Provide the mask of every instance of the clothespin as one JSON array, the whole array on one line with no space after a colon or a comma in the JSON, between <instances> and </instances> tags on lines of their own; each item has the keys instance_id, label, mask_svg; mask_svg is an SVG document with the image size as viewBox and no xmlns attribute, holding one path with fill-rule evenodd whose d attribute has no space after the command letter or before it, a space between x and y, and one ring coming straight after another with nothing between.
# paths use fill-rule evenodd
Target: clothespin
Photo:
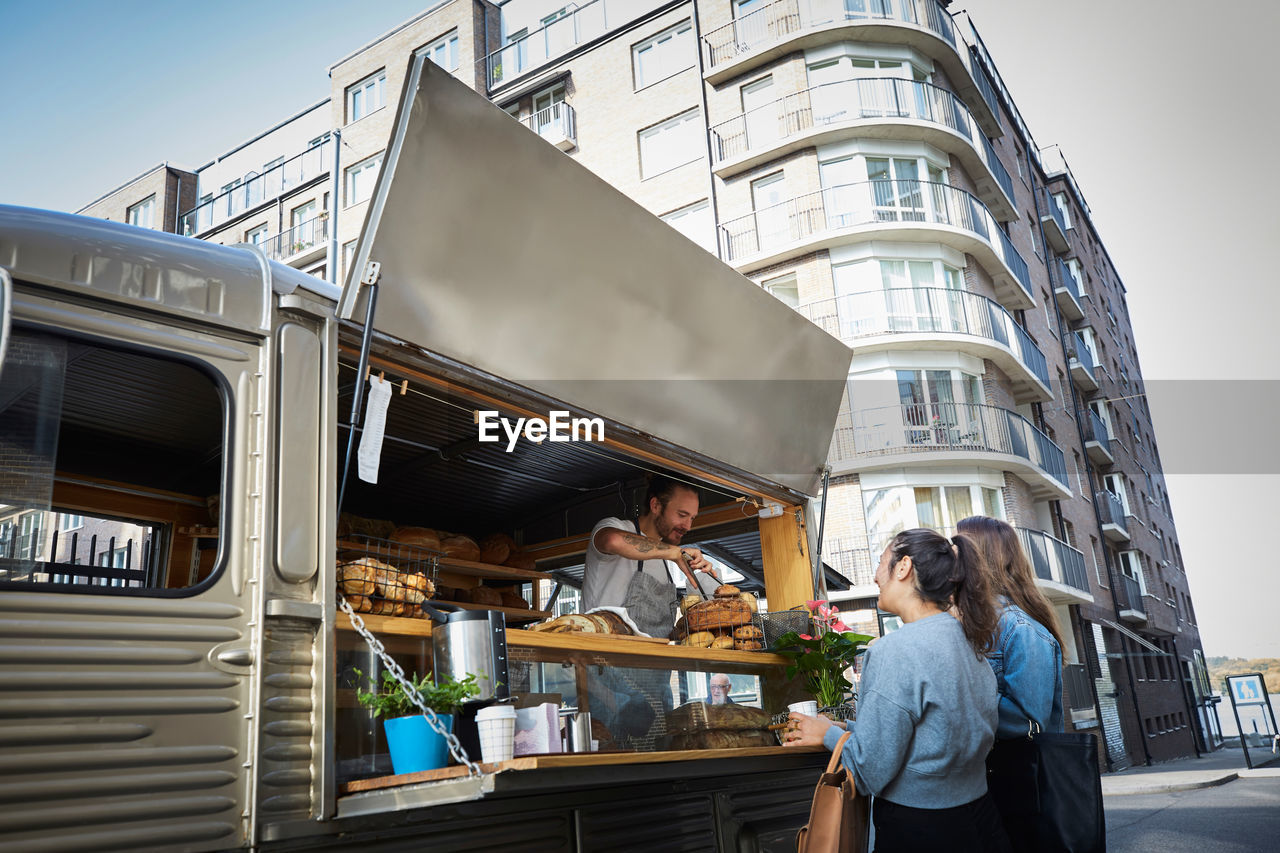
<instances>
[{"instance_id":1,"label":"clothespin","mask_svg":"<svg viewBox=\"0 0 1280 853\"><path fill-rule=\"evenodd\" d=\"M406 395L407 391L407 379L401 380L399 395L402 396Z\"/></svg>"}]
</instances>

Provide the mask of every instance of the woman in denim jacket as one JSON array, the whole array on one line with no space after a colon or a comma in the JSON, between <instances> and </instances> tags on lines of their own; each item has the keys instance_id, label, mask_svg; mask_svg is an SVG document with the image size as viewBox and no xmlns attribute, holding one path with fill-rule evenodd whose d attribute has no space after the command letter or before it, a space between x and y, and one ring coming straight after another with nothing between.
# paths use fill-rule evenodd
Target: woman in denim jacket
<instances>
[{"instance_id":1,"label":"woman in denim jacket","mask_svg":"<svg viewBox=\"0 0 1280 853\"><path fill-rule=\"evenodd\" d=\"M976 542L989 568L1000 615L988 660L996 676L1000 696L997 740L1026 736L1032 722L1044 732L1061 732L1063 728L1062 691L1062 640L1052 608L1035 584L1033 573L1014 528L999 519L975 516L960 521L956 529Z\"/></svg>"}]
</instances>

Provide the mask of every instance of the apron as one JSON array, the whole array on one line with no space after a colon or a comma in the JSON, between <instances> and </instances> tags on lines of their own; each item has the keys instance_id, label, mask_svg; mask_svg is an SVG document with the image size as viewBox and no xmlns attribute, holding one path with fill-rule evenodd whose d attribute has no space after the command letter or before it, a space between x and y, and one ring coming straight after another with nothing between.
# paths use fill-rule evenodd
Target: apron
<instances>
[{"instance_id":1,"label":"apron","mask_svg":"<svg viewBox=\"0 0 1280 853\"><path fill-rule=\"evenodd\" d=\"M653 637L668 638L673 627L678 606L677 588L668 578L659 580L643 572L644 561L640 560L628 585L623 604L632 620L643 631ZM663 561L664 573L667 571Z\"/></svg>"}]
</instances>

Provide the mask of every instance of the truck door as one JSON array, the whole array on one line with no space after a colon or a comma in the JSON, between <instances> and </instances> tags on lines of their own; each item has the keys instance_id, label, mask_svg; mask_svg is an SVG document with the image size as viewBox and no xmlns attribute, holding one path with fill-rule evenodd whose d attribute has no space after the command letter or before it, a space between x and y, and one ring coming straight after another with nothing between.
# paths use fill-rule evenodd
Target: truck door
<instances>
[{"instance_id":1,"label":"truck door","mask_svg":"<svg viewBox=\"0 0 1280 853\"><path fill-rule=\"evenodd\" d=\"M97 309L87 301L60 300L17 280L7 352L0 373L0 618L0 850L223 850L246 845L254 727L256 590L261 535L262 428L258 389L264 371L262 346L247 335L221 335L192 323L169 324L151 314Z\"/></svg>"}]
</instances>

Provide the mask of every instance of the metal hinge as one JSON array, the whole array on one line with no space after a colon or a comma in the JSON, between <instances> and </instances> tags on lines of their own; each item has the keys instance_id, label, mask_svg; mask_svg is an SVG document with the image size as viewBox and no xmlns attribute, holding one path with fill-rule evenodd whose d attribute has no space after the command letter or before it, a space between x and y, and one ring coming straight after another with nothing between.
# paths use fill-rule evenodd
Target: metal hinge
<instances>
[{"instance_id":1,"label":"metal hinge","mask_svg":"<svg viewBox=\"0 0 1280 853\"><path fill-rule=\"evenodd\" d=\"M360 280L361 284L370 285L376 284L380 277L380 263L375 261L367 261L363 273Z\"/></svg>"}]
</instances>

